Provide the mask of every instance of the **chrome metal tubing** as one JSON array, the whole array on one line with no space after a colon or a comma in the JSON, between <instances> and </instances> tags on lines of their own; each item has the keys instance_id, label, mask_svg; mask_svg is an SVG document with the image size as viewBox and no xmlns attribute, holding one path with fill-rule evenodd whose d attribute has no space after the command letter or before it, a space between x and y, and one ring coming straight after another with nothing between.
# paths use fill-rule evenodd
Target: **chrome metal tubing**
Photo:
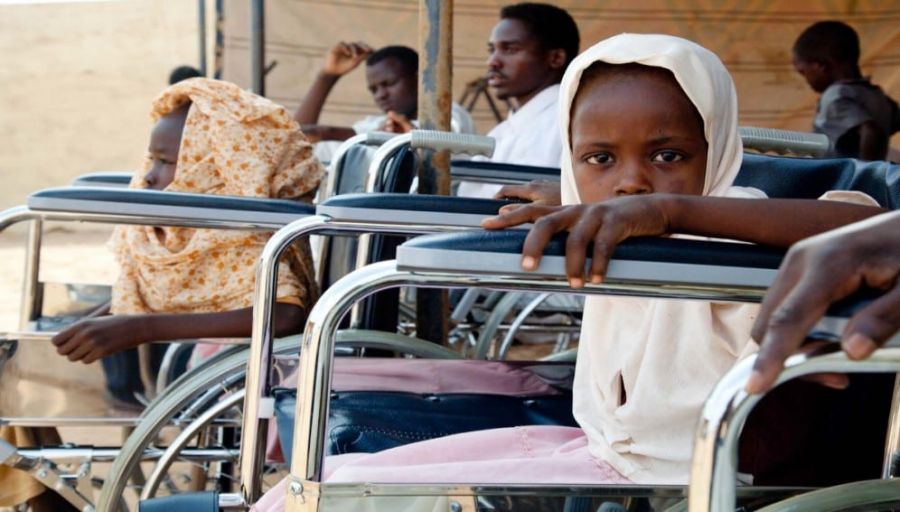
<instances>
[{"instance_id":1,"label":"chrome metal tubing","mask_svg":"<svg viewBox=\"0 0 900 512\"><path fill-rule=\"evenodd\" d=\"M24 205L8 208L0 213L0 232L17 223L38 218L40 216Z\"/></svg>"},{"instance_id":2,"label":"chrome metal tubing","mask_svg":"<svg viewBox=\"0 0 900 512\"><path fill-rule=\"evenodd\" d=\"M697 429L692 460L688 505L689 512L734 511L736 501L737 445L738 438L747 416L763 395L749 395L745 390L745 385L751 374L755 356L741 361L720 380L703 407ZM848 360L842 351L818 356L797 355L790 357L786 362L784 371L780 374L775 386L792 379L813 373L840 372L876 373L900 371L900 348L884 348L875 352L870 358L860 361Z\"/></svg>"},{"instance_id":3,"label":"chrome metal tubing","mask_svg":"<svg viewBox=\"0 0 900 512\"><path fill-rule=\"evenodd\" d=\"M111 462L120 454L120 448L104 447L65 446L56 448L21 448L16 451L25 458L40 458L53 461L60 464L80 462L84 460L90 460L94 462ZM181 457L187 460L203 462L237 458L238 450L223 448L184 448ZM160 459L165 453L164 449L158 448L148 448L144 453L142 460L151 461Z\"/></svg>"},{"instance_id":4,"label":"chrome metal tubing","mask_svg":"<svg viewBox=\"0 0 900 512\"><path fill-rule=\"evenodd\" d=\"M35 210L23 205L5 210L0 215L0 232L12 225L23 221L37 219L48 221L72 221L117 224L151 225L219 229L258 230L265 231L276 230L286 225L282 222L222 220L215 217L215 209L209 209L210 216L192 219L167 215L139 215L124 213L93 213L50 210Z\"/></svg>"},{"instance_id":5,"label":"chrome metal tubing","mask_svg":"<svg viewBox=\"0 0 900 512\"><path fill-rule=\"evenodd\" d=\"M358 233L422 234L458 231L460 227L448 225L443 226L396 223L337 222L322 214L296 220L275 233L265 245L257 263L256 283L250 348L247 371L244 421L242 428L241 461L240 476L243 496L247 503L254 503L259 497L259 486L264 450L259 434L267 421L268 410L261 411L260 407L266 404L261 400L269 394L268 377L271 371L271 354L274 335L272 323L276 293L278 260L285 249L299 237L317 232ZM394 137L389 143L400 137Z\"/></svg>"},{"instance_id":6,"label":"chrome metal tubing","mask_svg":"<svg viewBox=\"0 0 900 512\"><path fill-rule=\"evenodd\" d=\"M895 383L892 398L885 449L882 478L895 478L899 476L898 474L893 474L893 460L895 456L900 450L900 375L895 376Z\"/></svg>"},{"instance_id":7,"label":"chrome metal tubing","mask_svg":"<svg viewBox=\"0 0 900 512\"><path fill-rule=\"evenodd\" d=\"M37 317L38 302L39 274L41 250L41 244L43 229L43 221L39 218L35 218L30 222L25 257L25 266L22 279L22 289L20 301L20 314L19 325L20 329L26 329L31 321Z\"/></svg>"},{"instance_id":8,"label":"chrome metal tubing","mask_svg":"<svg viewBox=\"0 0 900 512\"><path fill-rule=\"evenodd\" d=\"M322 295L309 314L300 352L299 378L297 390L297 404L291 474L288 481L287 512L308 512L318 510L325 441L325 432L333 357L335 333L342 317L356 301L382 290L405 285L447 288L477 286L496 290L554 292L662 297L675 297L714 300L760 300L763 292L755 288L735 288L724 291L686 285L665 286L627 283L590 285L575 292L564 279L558 279L436 273L419 273L398 269L395 261L385 261L366 266L341 279Z\"/></svg>"},{"instance_id":9,"label":"chrome metal tubing","mask_svg":"<svg viewBox=\"0 0 900 512\"><path fill-rule=\"evenodd\" d=\"M169 445L160 457L151 474L148 478L141 492L140 499L142 500L151 498L156 492L166 472L179 454L198 432L209 425L215 417L240 403L244 400L245 390L240 390L217 403L206 411L186 428L181 431L178 435Z\"/></svg>"},{"instance_id":10,"label":"chrome metal tubing","mask_svg":"<svg viewBox=\"0 0 900 512\"><path fill-rule=\"evenodd\" d=\"M529 315L542 303L551 295L548 293L543 293L531 299L528 303L518 314L510 325L499 346L495 358L499 360L503 360L512 344L518 331Z\"/></svg>"},{"instance_id":11,"label":"chrome metal tubing","mask_svg":"<svg viewBox=\"0 0 900 512\"><path fill-rule=\"evenodd\" d=\"M374 154L367 173L367 182L366 189L369 193L374 191L377 179L381 176L389 160L402 148L409 145L412 139L412 133L398 135L383 143Z\"/></svg>"}]
</instances>

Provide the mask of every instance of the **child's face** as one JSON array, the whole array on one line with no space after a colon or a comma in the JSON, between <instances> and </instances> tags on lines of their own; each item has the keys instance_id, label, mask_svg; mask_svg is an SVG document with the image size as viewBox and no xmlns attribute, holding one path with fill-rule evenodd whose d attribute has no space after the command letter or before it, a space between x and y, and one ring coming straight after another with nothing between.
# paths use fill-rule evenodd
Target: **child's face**
<instances>
[{"instance_id":1,"label":"child's face","mask_svg":"<svg viewBox=\"0 0 900 512\"><path fill-rule=\"evenodd\" d=\"M591 203L627 195L656 193L701 194L703 190L707 156L707 143L704 136L702 120L693 105L671 75L655 72L641 73L620 76L600 76L581 85L572 110L571 124L572 162L576 183L582 202Z\"/></svg>"},{"instance_id":2,"label":"child's face","mask_svg":"<svg viewBox=\"0 0 900 512\"><path fill-rule=\"evenodd\" d=\"M822 63L809 61L803 59L794 54L793 59L793 65L796 71L804 78L807 83L815 92L822 93L832 82L828 76L826 68Z\"/></svg>"},{"instance_id":3,"label":"child's face","mask_svg":"<svg viewBox=\"0 0 900 512\"><path fill-rule=\"evenodd\" d=\"M162 190L174 180L182 133L186 117L186 108L184 112L176 111L160 118L152 130L148 150L151 161L151 166L144 178L148 189Z\"/></svg>"}]
</instances>

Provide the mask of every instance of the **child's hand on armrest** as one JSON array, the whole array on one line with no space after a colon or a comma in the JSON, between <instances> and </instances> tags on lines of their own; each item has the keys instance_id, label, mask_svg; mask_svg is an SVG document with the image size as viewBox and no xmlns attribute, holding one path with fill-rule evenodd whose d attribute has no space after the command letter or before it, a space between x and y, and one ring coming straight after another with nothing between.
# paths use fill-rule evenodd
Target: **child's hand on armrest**
<instances>
[{"instance_id":1,"label":"child's hand on armrest","mask_svg":"<svg viewBox=\"0 0 900 512\"><path fill-rule=\"evenodd\" d=\"M569 232L566 245L566 273L571 287L580 288L584 283L584 266L589 243L592 248L592 262L588 277L592 283L600 283L604 278L609 260L617 244L630 237L663 235L669 232L669 221L665 212L663 196L651 196L647 195L618 198L600 203L564 206L524 205L505 211L496 216L484 220L481 225L487 229L500 229L531 222L535 223L525 240L523 248L522 268L529 271L537 268L544 249L554 235L565 231Z\"/></svg>"},{"instance_id":2,"label":"child's hand on armrest","mask_svg":"<svg viewBox=\"0 0 900 512\"><path fill-rule=\"evenodd\" d=\"M535 204L551 206L556 206L561 205L561 191L559 183L552 182L544 180L534 180L524 185L505 185L494 195L494 199L521 200ZM500 210L501 214L515 209L521 206L513 204L504 206Z\"/></svg>"}]
</instances>

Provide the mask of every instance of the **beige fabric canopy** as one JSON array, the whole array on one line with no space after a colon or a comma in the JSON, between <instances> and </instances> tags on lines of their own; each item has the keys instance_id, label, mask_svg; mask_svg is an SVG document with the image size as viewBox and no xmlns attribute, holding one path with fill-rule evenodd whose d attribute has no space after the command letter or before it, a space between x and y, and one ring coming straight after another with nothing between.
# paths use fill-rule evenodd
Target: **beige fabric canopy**
<instances>
[{"instance_id":1,"label":"beige fabric canopy","mask_svg":"<svg viewBox=\"0 0 900 512\"><path fill-rule=\"evenodd\" d=\"M605 2L567 0L550 2L568 10L578 23L584 48L601 39L622 32L657 32L681 36L696 41L718 54L734 77L739 95L741 124L810 131L817 96L792 68L790 50L793 41L806 26L823 19L839 19L852 25L861 36L863 71L892 96L900 99L900 6L897 2L872 0L823 2L774 0L759 2L669 0L613 0ZM267 78L267 96L294 109L320 67L325 52L337 40L363 40L376 47L391 44L417 45L418 1L410 0L270 0L266 5L266 63L278 62ZM454 99L459 99L466 84L485 72L486 40L497 19L500 7L511 2L491 0L455 0L453 76ZM249 87L249 22L248 3L242 0L225 1L225 78ZM365 88L363 70L357 70L339 83L324 109L322 122L344 125L376 110ZM480 98L473 113L480 133L485 133L495 122L484 100ZM900 147L900 134L892 139L893 147Z\"/></svg>"}]
</instances>

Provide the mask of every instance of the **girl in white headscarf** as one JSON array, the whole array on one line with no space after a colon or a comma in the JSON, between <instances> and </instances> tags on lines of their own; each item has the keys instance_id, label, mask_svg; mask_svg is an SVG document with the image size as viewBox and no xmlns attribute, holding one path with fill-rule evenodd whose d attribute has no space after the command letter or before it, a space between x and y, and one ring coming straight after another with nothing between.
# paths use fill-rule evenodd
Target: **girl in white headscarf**
<instances>
[{"instance_id":1,"label":"girl in white headscarf","mask_svg":"<svg viewBox=\"0 0 900 512\"><path fill-rule=\"evenodd\" d=\"M508 209L483 224L493 229L534 221L523 250L523 268L536 269L544 246L556 232L569 231L566 272L573 287L583 287L586 249L593 243L592 265L587 280L601 282L609 256L617 243L629 237L682 233L788 247L800 238L879 213L881 209L826 201L765 200L762 191L731 186L741 164L742 146L737 130L737 101L732 79L716 55L690 41L671 36L623 34L598 43L574 60L563 77L560 100L563 149L562 206L530 205ZM349 454L326 458L327 482L361 482L598 484L602 483L687 484L694 426L703 401L719 378L744 354L756 349L749 338L756 306L591 296L586 301L574 388L574 412L581 428L534 426L466 433L403 446L371 455ZM277 491L258 510L266 510L283 498L283 491Z\"/></svg>"}]
</instances>

